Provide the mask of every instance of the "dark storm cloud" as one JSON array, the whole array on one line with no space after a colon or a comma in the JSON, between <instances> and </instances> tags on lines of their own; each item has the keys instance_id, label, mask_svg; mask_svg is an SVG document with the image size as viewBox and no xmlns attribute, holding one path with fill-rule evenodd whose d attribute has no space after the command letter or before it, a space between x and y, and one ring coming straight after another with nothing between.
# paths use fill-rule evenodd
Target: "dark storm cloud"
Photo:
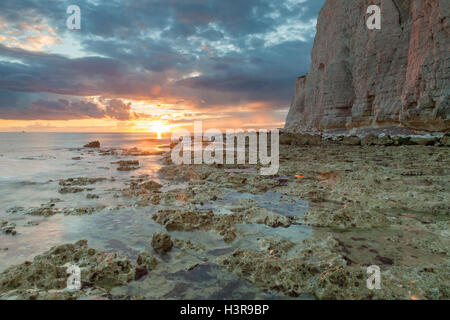
<instances>
[{"instance_id":1,"label":"dark storm cloud","mask_svg":"<svg viewBox=\"0 0 450 320\"><path fill-rule=\"evenodd\" d=\"M62 120L85 119L100 119L105 117L116 120L130 120L136 117L135 113L131 111L131 103L126 103L121 100L115 99L109 100L102 98L101 103L84 100L73 96L66 98L57 98L50 100L39 99L29 103L29 107L25 108L18 106L0 107L0 118L8 120Z\"/></svg>"},{"instance_id":2,"label":"dark storm cloud","mask_svg":"<svg viewBox=\"0 0 450 320\"><path fill-rule=\"evenodd\" d=\"M25 110L29 110L29 117L34 117L37 112L55 112L55 117L63 117L58 110L67 113L69 117L94 117L107 116L126 121L130 110L119 98L160 98L171 97L198 102L198 107L206 108L213 105L263 101L272 104L274 108L286 108L290 101L294 79L309 70L309 56L315 30L305 29L300 38L293 34L296 25L309 25L316 17L325 0L286 1L252 0L205 0L99 1L15 0L0 3L0 21L15 26L16 30L25 32L27 25L44 21L62 38L71 35L88 54L81 58L71 58L63 54L52 54L46 51L33 52L0 44L0 118L5 118L15 110L22 109L23 118L27 117ZM76 96L104 96L117 98L113 104L106 105L106 109L97 109L88 103L40 99L36 97L36 93ZM65 27L67 5L79 4L82 14L82 29L74 32L68 31ZM72 108L79 108L82 114L75 113ZM158 91L151 89L159 85ZM279 28L286 25L290 28Z\"/></svg>"},{"instance_id":3,"label":"dark storm cloud","mask_svg":"<svg viewBox=\"0 0 450 320\"><path fill-rule=\"evenodd\" d=\"M102 118L105 116L105 112L95 103L82 101L69 101L65 99L61 99L53 101L38 100L34 102L24 111L11 108L0 108L0 118L10 120L57 120L66 120L92 118Z\"/></svg>"},{"instance_id":4,"label":"dark storm cloud","mask_svg":"<svg viewBox=\"0 0 450 320\"><path fill-rule=\"evenodd\" d=\"M13 49L0 45L0 55L7 58L20 60L20 62L0 62L0 88L18 91L41 92L82 96L103 95L110 95L149 96L149 86L159 83L157 76L151 77L133 69L129 64L116 59L99 57L91 57L72 59L59 55L30 52L20 49Z\"/></svg>"},{"instance_id":5,"label":"dark storm cloud","mask_svg":"<svg viewBox=\"0 0 450 320\"><path fill-rule=\"evenodd\" d=\"M106 107L105 115L113 119L122 120L128 120L130 119L131 109L131 103L125 103L120 100L114 99L110 101L109 101Z\"/></svg>"}]
</instances>

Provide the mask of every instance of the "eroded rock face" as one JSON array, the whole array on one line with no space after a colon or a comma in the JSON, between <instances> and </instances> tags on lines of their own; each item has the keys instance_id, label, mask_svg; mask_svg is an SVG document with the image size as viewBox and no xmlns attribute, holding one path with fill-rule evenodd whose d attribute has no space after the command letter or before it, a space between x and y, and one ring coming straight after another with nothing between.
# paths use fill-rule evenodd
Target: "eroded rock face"
<instances>
[{"instance_id":1,"label":"eroded rock face","mask_svg":"<svg viewBox=\"0 0 450 320\"><path fill-rule=\"evenodd\" d=\"M53 248L41 255L35 257L33 261L27 261L22 264L9 268L0 274L0 299L10 298L17 299L72 299L86 294L90 290L94 290L98 294L103 294L113 287L123 285L133 280L134 269L130 261L126 258L113 253L106 253L88 247L86 240L81 240L74 244L65 244ZM66 291L67 285L67 271L68 265L77 265L80 269L82 290Z\"/></svg>"},{"instance_id":2,"label":"eroded rock face","mask_svg":"<svg viewBox=\"0 0 450 320\"><path fill-rule=\"evenodd\" d=\"M364 127L402 125L416 129L434 131L448 131L450 127L450 56L449 27L450 5L449 1L423 0L386 0L334 1L328 0L319 14L316 37L311 56L311 68L309 74L297 79L295 85L295 93L286 122L286 128L290 131L307 131L313 129L360 128ZM368 16L366 9L373 4L381 6L381 30L369 30L364 23Z\"/></svg>"},{"instance_id":3,"label":"eroded rock face","mask_svg":"<svg viewBox=\"0 0 450 320\"><path fill-rule=\"evenodd\" d=\"M153 234L151 244L155 251L159 253L166 253L172 250L173 244L171 237L169 234L158 232Z\"/></svg>"}]
</instances>

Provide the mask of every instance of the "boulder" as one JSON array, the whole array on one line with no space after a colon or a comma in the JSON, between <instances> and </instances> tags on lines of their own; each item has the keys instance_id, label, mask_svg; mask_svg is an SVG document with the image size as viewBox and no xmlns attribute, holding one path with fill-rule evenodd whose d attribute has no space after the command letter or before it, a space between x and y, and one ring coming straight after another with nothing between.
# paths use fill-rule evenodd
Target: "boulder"
<instances>
[{"instance_id":1,"label":"boulder","mask_svg":"<svg viewBox=\"0 0 450 320\"><path fill-rule=\"evenodd\" d=\"M83 146L86 148L100 148L100 142L98 141L94 141L90 142L87 144Z\"/></svg>"},{"instance_id":2,"label":"boulder","mask_svg":"<svg viewBox=\"0 0 450 320\"><path fill-rule=\"evenodd\" d=\"M151 244L154 250L159 253L166 253L172 250L173 244L171 237L169 234L157 232L158 233L154 233L152 239Z\"/></svg>"}]
</instances>

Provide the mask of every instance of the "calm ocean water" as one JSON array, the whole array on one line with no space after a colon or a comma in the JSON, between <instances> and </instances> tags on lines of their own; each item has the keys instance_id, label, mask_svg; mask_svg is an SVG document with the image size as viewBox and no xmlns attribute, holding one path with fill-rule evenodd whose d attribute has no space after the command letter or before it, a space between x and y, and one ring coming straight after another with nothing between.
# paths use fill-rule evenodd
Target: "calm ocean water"
<instances>
[{"instance_id":1,"label":"calm ocean water","mask_svg":"<svg viewBox=\"0 0 450 320\"><path fill-rule=\"evenodd\" d=\"M155 139L153 134L109 133L0 133L0 221L5 220L15 223L18 234L14 236L0 234L0 271L8 266L21 262L58 244L83 238L99 238L98 229L111 222L103 215L84 217L72 217L59 214L48 218L34 217L18 212L13 212L11 208L35 208L47 203L52 199L61 199L57 206L61 208L75 208L95 206L106 206L105 214L109 214L114 207L124 204L125 200L114 198L115 190L119 191L124 188L132 176L145 174L158 181L157 172L160 167L157 156L131 157L140 161L140 168L134 171L126 172L117 171L112 162L125 158L131 158L109 155L101 155L97 152L89 152L85 149L79 149L86 143L96 140L101 141L102 148L128 148L137 147L143 150L163 150L168 141ZM86 192L74 194L58 194L59 180L74 177L103 177L109 179L105 183L96 183L93 193L100 195L99 199L86 199ZM32 227L27 224L31 221L40 224ZM104 248L104 242L96 244ZM114 235L109 235L104 238L112 237L119 238ZM73 159L81 156L81 160ZM91 224L86 227L81 227L86 224ZM5 247L8 251L1 251Z\"/></svg>"},{"instance_id":2,"label":"calm ocean water","mask_svg":"<svg viewBox=\"0 0 450 320\"><path fill-rule=\"evenodd\" d=\"M13 236L0 232L0 271L28 260L56 245L87 239L90 247L110 252L118 252L134 260L139 252L151 250L150 242L153 232L167 232L162 226L153 221L152 216L159 208L168 208L163 205L143 207L135 206L135 200L121 196L121 190L127 187L132 178L144 175L171 188L183 188L186 184L161 180L157 173L161 166L157 155L135 157L110 154L104 155L95 150L80 148L89 141L100 140L102 148L137 148L150 151L167 150L168 140L156 140L153 134L87 133L0 133L0 221L6 220L16 224L17 235ZM276 298L281 295L265 292L227 272L213 262L205 262L204 258L194 255L182 255L182 257L161 257L167 263L142 281L121 289L128 293L142 295L148 298L175 298L198 299L203 298L226 299L253 299ZM243 225L239 227L246 234L230 244L225 244L219 235L207 231L185 232L170 232L173 238L202 243L208 249L202 254L210 261L214 261L217 252L233 252L237 247L259 250L259 239L269 234L296 241L312 236L309 227L295 226L287 229L283 228L273 229L264 225ZM55 204L58 209L73 208L100 207L105 208L87 216L68 216L57 214L50 217L32 216L25 213L27 209L47 204L52 199L59 199ZM98 195L99 199L87 199L87 192L58 194L59 180L75 177L101 177L107 180L88 186L95 188L90 192ZM128 159L139 160L140 169L133 171L118 171L115 161ZM228 203L245 195L231 194L230 199L211 207L216 212L222 212ZM203 264L190 273L185 272L186 268L195 263ZM172 289L179 284L186 288L186 292ZM274 198L272 205L277 205L278 200ZM270 198L254 200L263 202ZM164 287L157 285L162 281Z\"/></svg>"}]
</instances>

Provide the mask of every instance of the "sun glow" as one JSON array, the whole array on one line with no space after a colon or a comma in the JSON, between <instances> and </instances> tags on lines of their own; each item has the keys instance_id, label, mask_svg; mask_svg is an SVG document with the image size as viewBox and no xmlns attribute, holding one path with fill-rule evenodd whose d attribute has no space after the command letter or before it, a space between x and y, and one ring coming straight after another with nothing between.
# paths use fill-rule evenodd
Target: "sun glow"
<instances>
[{"instance_id":1,"label":"sun glow","mask_svg":"<svg viewBox=\"0 0 450 320\"><path fill-rule=\"evenodd\" d=\"M171 129L171 125L169 125L161 121L153 121L149 128L150 133L151 132L153 132L157 134L157 138L160 139L162 138L162 134L170 131Z\"/></svg>"}]
</instances>

